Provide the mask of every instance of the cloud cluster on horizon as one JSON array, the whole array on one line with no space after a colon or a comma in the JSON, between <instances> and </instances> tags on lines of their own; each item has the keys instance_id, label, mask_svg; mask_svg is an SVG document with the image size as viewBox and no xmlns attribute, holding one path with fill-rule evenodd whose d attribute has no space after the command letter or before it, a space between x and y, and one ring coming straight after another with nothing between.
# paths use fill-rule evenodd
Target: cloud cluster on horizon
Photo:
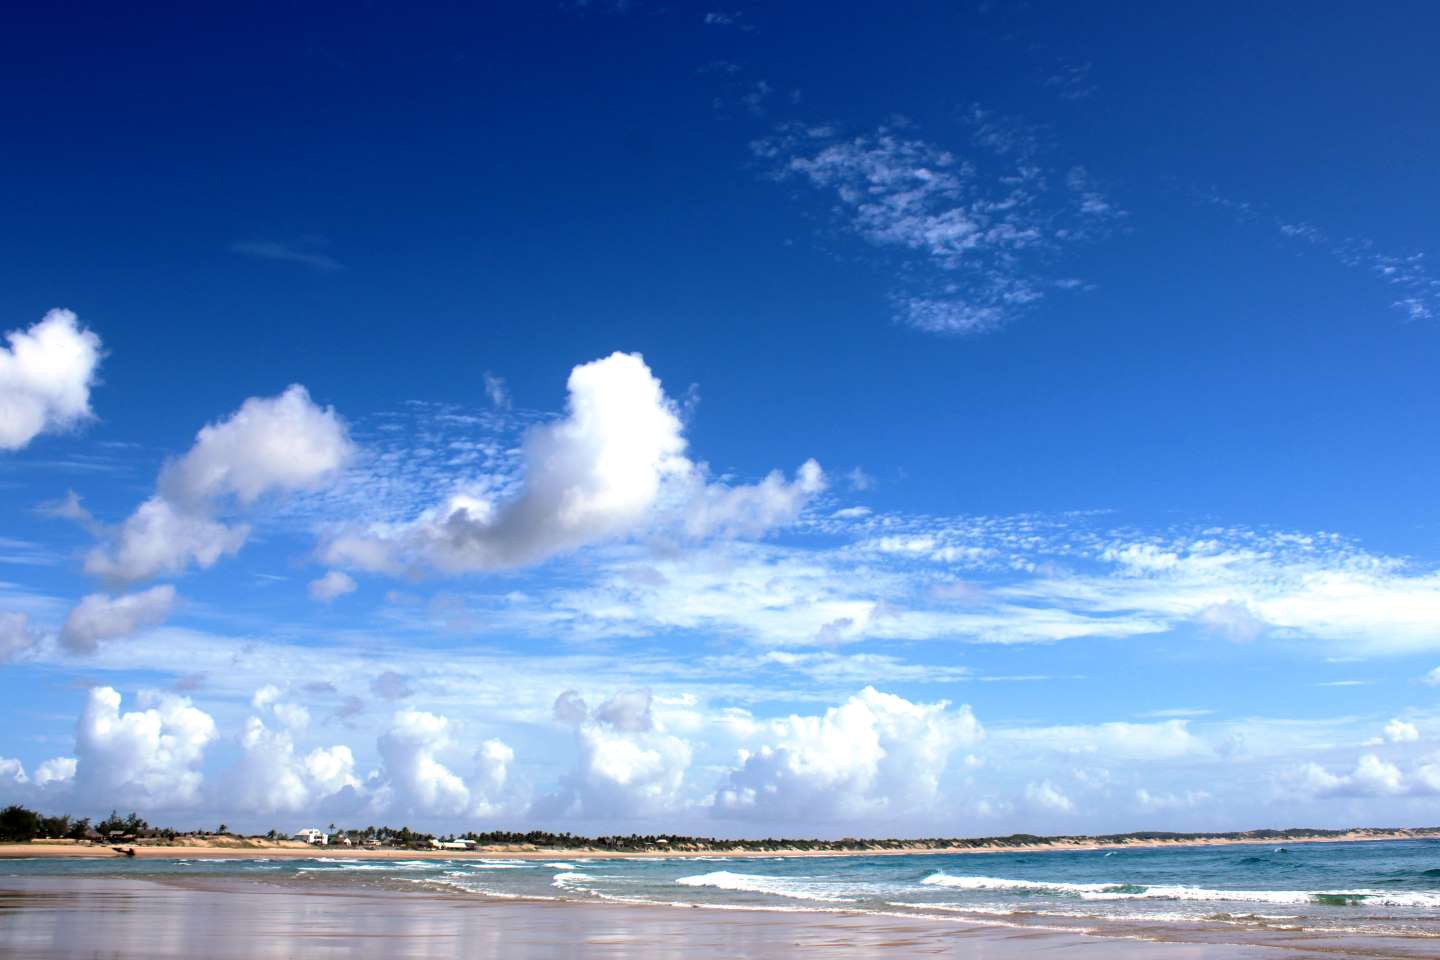
<instances>
[{"instance_id":1,"label":"cloud cluster on horizon","mask_svg":"<svg viewBox=\"0 0 1440 960\"><path fill-rule=\"evenodd\" d=\"M657 818L732 829L758 823L825 832L853 825L975 823L1027 813L1059 828L1116 805L1138 812L1205 813L1223 787L1214 777L1223 768L1246 790L1269 790L1275 805L1352 798L1423 799L1440 794L1440 755L1421 733L1360 754L1351 770L1316 761L1288 766L1271 762L1290 751L1253 725L1242 736L1223 723L1198 736L1184 720L1063 727L984 727L968 706L918 702L867 687L825 710L765 720L733 707L708 706L691 697L659 696L646 687L617 690L592 708L574 688L562 692L553 704L553 723L573 734L573 765L549 785L516 777L528 758L504 740L432 711L403 707L382 721L375 744L376 768L362 775L350 744L313 742L310 711L289 691L269 685L257 691L235 737L236 759L213 776L204 772L205 754L221 742L220 723L186 696L144 691L130 710L113 687L93 687L76 726L74 756L53 756L29 775L17 759L0 758L0 797L82 810L117 804L173 815L215 810L251 822L274 816L397 817L421 824L490 822L521 817L548 823L623 823ZM988 771L997 765L1007 769L999 782ZM1158 777L1171 783L1164 791L1152 787ZM1317 729L1317 744L1331 735Z\"/></svg>"}]
</instances>

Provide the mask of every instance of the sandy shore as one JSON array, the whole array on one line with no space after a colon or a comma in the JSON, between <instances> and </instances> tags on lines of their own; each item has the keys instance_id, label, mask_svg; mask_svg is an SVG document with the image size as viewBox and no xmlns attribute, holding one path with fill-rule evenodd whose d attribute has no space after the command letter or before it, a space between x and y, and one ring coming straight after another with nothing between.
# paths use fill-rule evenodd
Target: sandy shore
<instances>
[{"instance_id":1,"label":"sandy shore","mask_svg":"<svg viewBox=\"0 0 1440 960\"><path fill-rule=\"evenodd\" d=\"M129 879L5 877L0 878L0 956L41 960L189 958L220 960L339 957L375 960L426 960L461 956L529 960L645 957L680 960L793 957L894 958L928 956L1016 960L1044 955L1074 960L1277 960L1345 956L1426 956L1422 954L1372 953L1364 944L1336 941L1256 944L1183 943L1099 937L918 918L839 913L716 910L605 904L498 901L477 897L329 888L305 889L241 881L162 883Z\"/></svg>"},{"instance_id":2,"label":"sandy shore","mask_svg":"<svg viewBox=\"0 0 1440 960\"><path fill-rule=\"evenodd\" d=\"M538 849L512 846L479 848L473 851L315 847L296 842L268 843L262 842L187 838L172 845L147 844L143 841L123 846L142 858L262 858L455 859L515 858L519 859L673 857L722 856L736 858L879 856L942 854L969 854L1220 846L1234 845L1289 846L1295 844L1400 840L1436 837L1433 832L1358 830L1335 836L1287 838L1157 840L1106 843L1082 838L1032 845L941 848L920 846L884 849L805 850L785 849L758 851L717 846L706 850L617 851L593 848L554 848ZM50 841L37 841L23 844L0 844L0 859L68 857L123 857L109 845Z\"/></svg>"}]
</instances>

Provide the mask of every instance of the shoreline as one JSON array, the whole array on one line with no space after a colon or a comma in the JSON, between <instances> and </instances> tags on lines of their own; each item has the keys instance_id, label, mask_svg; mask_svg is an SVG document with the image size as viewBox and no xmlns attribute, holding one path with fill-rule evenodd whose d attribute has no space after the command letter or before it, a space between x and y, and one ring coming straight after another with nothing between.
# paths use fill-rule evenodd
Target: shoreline
<instances>
[{"instance_id":1,"label":"shoreline","mask_svg":"<svg viewBox=\"0 0 1440 960\"><path fill-rule=\"evenodd\" d=\"M1375 842L1433 839L1440 840L1440 831L1411 829L1384 831L1359 830L1328 836L1156 839L1110 842L1090 838L1056 839L1041 843L961 847L914 846L872 849L864 847L811 850L792 848L765 850L730 848L619 851L592 847L538 848L511 846L456 850L312 846L293 841L280 844L251 843L247 841L202 841L156 844L138 841L114 845L72 841L36 841L0 844L0 860L64 858L131 859L114 848L134 849L136 859L293 859L458 860L513 859L520 860L589 859L740 859L870 857L1073 851L1078 852L1138 849L1233 846L1283 846L1301 844Z\"/></svg>"}]
</instances>

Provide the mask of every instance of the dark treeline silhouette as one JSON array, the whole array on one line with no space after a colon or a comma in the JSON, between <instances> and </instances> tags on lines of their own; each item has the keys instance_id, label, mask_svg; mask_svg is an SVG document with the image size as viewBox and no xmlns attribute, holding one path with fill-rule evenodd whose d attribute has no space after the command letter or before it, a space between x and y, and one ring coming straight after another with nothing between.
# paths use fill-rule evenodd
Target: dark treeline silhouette
<instances>
[{"instance_id":1,"label":"dark treeline silhouette","mask_svg":"<svg viewBox=\"0 0 1440 960\"><path fill-rule=\"evenodd\" d=\"M90 818L75 818L68 815L48 816L19 805L12 805L0 810L0 842L23 842L38 838L58 838L80 840L106 839L113 836L173 838L179 834L172 830L151 828L148 822L133 812L123 817L116 811L92 825Z\"/></svg>"},{"instance_id":2,"label":"dark treeline silhouette","mask_svg":"<svg viewBox=\"0 0 1440 960\"><path fill-rule=\"evenodd\" d=\"M1440 837L1440 827L1419 828L1291 829L1263 829L1222 833L1143 831L1120 834L1044 836L1029 834L973 838L939 837L917 838L847 838L831 840L804 838L724 839L668 834L584 836L567 832L531 831L492 831L445 835L444 840L471 840L478 846L521 846L541 849L670 850L819 851L873 851L915 849L958 850L1008 847L1040 847L1091 844L1115 845L1131 843L1172 842L1276 841L1395 835ZM0 842L23 842L40 838L105 840L117 837L164 842L183 835L232 836L223 823L218 831L197 831L186 834L167 828L154 828L133 812L124 817L115 812L92 826L88 818L44 815L17 804L0 811ZM338 828L331 823L329 834L360 843L371 841L384 845L406 847L430 843L436 835L404 827ZM287 831L273 830L255 839L281 840L291 836Z\"/></svg>"}]
</instances>

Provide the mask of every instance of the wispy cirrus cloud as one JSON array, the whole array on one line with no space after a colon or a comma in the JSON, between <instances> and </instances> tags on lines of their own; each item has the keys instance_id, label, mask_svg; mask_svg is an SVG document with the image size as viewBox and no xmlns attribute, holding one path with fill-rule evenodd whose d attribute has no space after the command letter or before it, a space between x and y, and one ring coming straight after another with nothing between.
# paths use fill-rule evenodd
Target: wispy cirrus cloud
<instances>
[{"instance_id":1,"label":"wispy cirrus cloud","mask_svg":"<svg viewBox=\"0 0 1440 960\"><path fill-rule=\"evenodd\" d=\"M1093 96L1100 89L1091 76L1093 65L1090 61L1081 62L1061 61L1053 72L1045 78L1042 84L1046 89L1051 90L1061 99L1067 101L1085 100Z\"/></svg>"},{"instance_id":2,"label":"wispy cirrus cloud","mask_svg":"<svg viewBox=\"0 0 1440 960\"><path fill-rule=\"evenodd\" d=\"M251 240L232 243L229 248L232 253L258 260L300 265L322 272L333 272L343 270L344 265L325 251L325 242L312 238L292 243L269 240Z\"/></svg>"},{"instance_id":3,"label":"wispy cirrus cloud","mask_svg":"<svg viewBox=\"0 0 1440 960\"><path fill-rule=\"evenodd\" d=\"M1410 320L1432 320L1440 315L1440 278L1432 270L1424 250L1414 250L1403 253L1386 249L1374 238L1362 236L1338 236L1314 223L1303 219L1272 215L1264 205L1224 196L1213 189L1199 194L1203 202L1227 211L1240 222L1269 224L1283 237L1326 253L1345 266L1368 273L1390 289L1394 298L1389 305Z\"/></svg>"},{"instance_id":4,"label":"wispy cirrus cloud","mask_svg":"<svg viewBox=\"0 0 1440 960\"><path fill-rule=\"evenodd\" d=\"M1046 165L1038 132L1022 123L973 106L964 118L970 138L962 150L915 136L907 124L883 126L872 133L850 135L833 126L790 124L751 145L755 155L770 165L770 174L779 181L800 181L832 200L832 213L842 227L895 257L897 279L891 297L898 320L931 333L971 334L993 330L1024 312L1055 288L1069 286L1053 270L1053 261L1066 247L1091 237L1102 225L1123 216L1080 166L1061 173Z\"/></svg>"}]
</instances>

